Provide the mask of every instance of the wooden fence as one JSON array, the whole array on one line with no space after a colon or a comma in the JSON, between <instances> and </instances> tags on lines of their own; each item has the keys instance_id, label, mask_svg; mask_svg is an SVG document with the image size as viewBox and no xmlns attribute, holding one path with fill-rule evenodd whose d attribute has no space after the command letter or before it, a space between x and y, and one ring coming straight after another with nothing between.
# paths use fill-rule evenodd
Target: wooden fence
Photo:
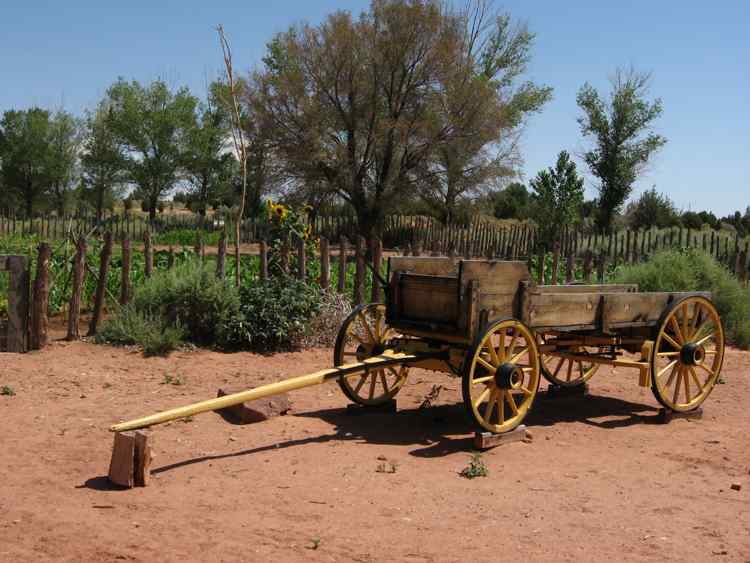
<instances>
[{"instance_id":1,"label":"wooden fence","mask_svg":"<svg viewBox=\"0 0 750 563\"><path fill-rule=\"evenodd\" d=\"M711 233L695 233L675 231L654 236L628 232L621 236L582 236L578 233L564 233L561 242L555 244L552 252L529 252L529 242L509 237L495 238L481 234L473 242L467 239L456 247L439 236L440 231L436 230L431 247L426 249L419 240L400 253L451 257L525 260L537 281L542 284L605 282L606 274L611 266L642 261L658 249L677 245L700 247L728 265L746 287L748 282L748 244L737 241L732 245ZM368 267L379 274L383 269L383 243L379 238L369 241L357 236L351 244L345 236L332 245L325 236L321 236L313 257L309 254L308 243L300 240L295 249L289 244L284 244L275 258L274 267L303 279L309 279L310 259L318 260L320 276L315 281L323 289L335 289L341 293L346 292L346 269L351 262L355 265L354 282L351 298L354 304L382 301L384 288L373 278L369 295L365 293ZM74 340L79 338L82 291L86 276L92 276L97 283L87 335L95 335L102 317L107 298L125 306L133 294L131 275L132 248L130 239L125 233L119 240L122 264L119 291L116 296L108 293L107 280L115 237L111 231L103 233L98 269L88 268L86 258L88 248L85 236L75 239L75 254L73 258L71 294L67 310L67 339ZM30 349L41 349L47 341L50 245L43 242L39 247L31 310L30 335ZM144 276L149 279L154 273L154 252L150 231L143 234ZM263 280L272 275L268 243L260 240L258 278ZM226 276L227 251L226 238L222 235L217 250L215 265L216 277ZM206 249L199 237L194 250L201 260L206 260ZM338 268L337 288L331 288L332 268ZM169 248L168 269L174 266L174 250Z\"/></svg>"}]
</instances>

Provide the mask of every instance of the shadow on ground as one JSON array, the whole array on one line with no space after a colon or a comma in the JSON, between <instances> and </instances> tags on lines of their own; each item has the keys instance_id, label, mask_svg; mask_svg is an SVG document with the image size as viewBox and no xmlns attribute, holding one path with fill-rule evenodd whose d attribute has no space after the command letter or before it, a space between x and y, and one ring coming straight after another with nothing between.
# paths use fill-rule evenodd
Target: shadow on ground
<instances>
[{"instance_id":1,"label":"shadow on ground","mask_svg":"<svg viewBox=\"0 0 750 563\"><path fill-rule=\"evenodd\" d=\"M230 453L198 457L155 468L151 473L158 474L194 464L261 453L267 451L327 442L352 440L385 445L417 446L409 452L412 456L428 458L443 456L458 452L467 452L473 449L472 427L468 419L463 404L457 403L421 409L416 407L400 410L396 413L387 413L376 411L353 413L344 408L324 409L296 414L297 417L322 419L334 427L332 433L281 442L269 445ZM593 395L577 395L553 398L542 392L536 398L533 409L523 422L530 428L566 422L580 422L605 429L621 428L637 424L657 423L657 407L626 401L612 397Z\"/></svg>"}]
</instances>

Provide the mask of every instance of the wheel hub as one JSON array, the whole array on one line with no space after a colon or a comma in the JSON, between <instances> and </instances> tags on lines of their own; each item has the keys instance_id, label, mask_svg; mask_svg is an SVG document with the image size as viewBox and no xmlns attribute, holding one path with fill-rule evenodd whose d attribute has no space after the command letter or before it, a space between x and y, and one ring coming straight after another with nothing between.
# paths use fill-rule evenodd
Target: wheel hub
<instances>
[{"instance_id":1,"label":"wheel hub","mask_svg":"<svg viewBox=\"0 0 750 563\"><path fill-rule=\"evenodd\" d=\"M521 368L515 364L509 362L505 362L498 367L494 376L494 380L497 386L502 389L518 389L522 386L523 378L523 372Z\"/></svg>"},{"instance_id":2,"label":"wheel hub","mask_svg":"<svg viewBox=\"0 0 750 563\"><path fill-rule=\"evenodd\" d=\"M680 359L681 363L691 366L699 365L705 360L705 349L702 345L698 345L693 343L687 343L680 350Z\"/></svg>"}]
</instances>

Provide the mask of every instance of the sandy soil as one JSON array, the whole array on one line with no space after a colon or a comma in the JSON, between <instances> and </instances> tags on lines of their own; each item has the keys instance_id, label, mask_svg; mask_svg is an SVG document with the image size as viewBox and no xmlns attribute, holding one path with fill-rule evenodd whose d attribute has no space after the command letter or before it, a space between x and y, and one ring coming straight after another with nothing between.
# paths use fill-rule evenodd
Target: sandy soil
<instances>
[{"instance_id":1,"label":"sandy soil","mask_svg":"<svg viewBox=\"0 0 750 563\"><path fill-rule=\"evenodd\" d=\"M293 414L248 426L231 425L213 412L155 428L156 454L152 485L125 491L112 489L105 480L113 438L106 428L114 422L214 396L219 386L248 387L330 365L330 349L263 357L245 353L229 355L205 351L175 353L167 359L146 359L136 352L90 344L57 342L42 352L23 355L0 354L0 385L10 385L17 395L0 397L0 561L365 561L750 561L750 406L749 353L728 350L724 374L728 384L716 386L701 421L676 420L667 425L653 424L657 405L649 391L638 388L636 372L603 370L592 380L589 397L547 399L542 392L527 420L534 442L509 444L482 454L490 476L468 480L457 475L467 464L473 444L460 399L460 382L437 374L416 371L398 398L398 414L346 415L344 398L335 383L293 393ZM445 386L434 408L417 408L434 383ZM376 471L382 463L395 466L395 474ZM166 375L184 381L183 385L165 384Z\"/></svg>"}]
</instances>

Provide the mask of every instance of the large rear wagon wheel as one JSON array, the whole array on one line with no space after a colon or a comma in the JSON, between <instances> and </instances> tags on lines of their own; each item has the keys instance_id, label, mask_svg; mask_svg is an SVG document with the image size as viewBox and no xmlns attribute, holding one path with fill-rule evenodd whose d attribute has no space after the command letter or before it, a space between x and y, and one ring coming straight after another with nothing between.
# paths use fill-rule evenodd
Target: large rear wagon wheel
<instances>
[{"instance_id":1,"label":"large rear wagon wheel","mask_svg":"<svg viewBox=\"0 0 750 563\"><path fill-rule=\"evenodd\" d=\"M504 319L492 323L479 338L468 354L464 367L462 386L464 404L470 417L481 429L496 433L502 433L514 429L522 422L529 410L537 393L540 380L540 363L536 339L532 331L522 323L513 319Z\"/></svg>"},{"instance_id":2,"label":"large rear wagon wheel","mask_svg":"<svg viewBox=\"0 0 750 563\"><path fill-rule=\"evenodd\" d=\"M657 334L651 356L652 390L656 398L664 407L676 411L688 411L696 409L709 395L719 377L723 362L725 344L723 327L718 312L711 301L701 296L692 296L679 301L668 310L662 321Z\"/></svg>"},{"instance_id":3,"label":"large rear wagon wheel","mask_svg":"<svg viewBox=\"0 0 750 563\"><path fill-rule=\"evenodd\" d=\"M362 361L367 358L379 355L389 349L389 341L400 335L387 325L385 319L385 305L375 303L358 307L349 315L340 328L334 350L334 366ZM399 392L408 375L408 365L396 364L340 378L338 383L346 397L355 403L367 406L377 406L388 402Z\"/></svg>"}]
</instances>

